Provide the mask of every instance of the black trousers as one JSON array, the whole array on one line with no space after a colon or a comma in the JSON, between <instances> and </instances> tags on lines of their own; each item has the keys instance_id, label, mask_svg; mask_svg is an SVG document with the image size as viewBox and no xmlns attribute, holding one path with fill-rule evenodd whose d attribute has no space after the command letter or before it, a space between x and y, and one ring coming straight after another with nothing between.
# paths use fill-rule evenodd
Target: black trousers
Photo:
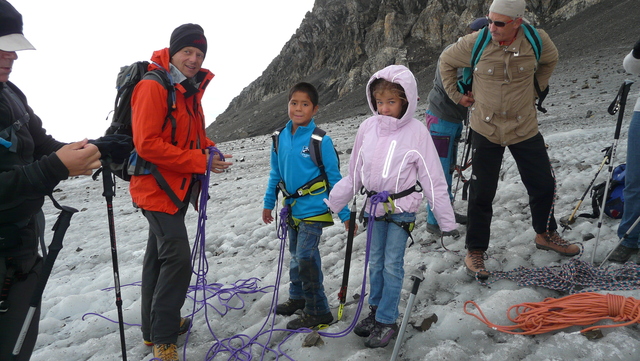
<instances>
[{"instance_id":1,"label":"black trousers","mask_svg":"<svg viewBox=\"0 0 640 361\"><path fill-rule=\"evenodd\" d=\"M468 218L466 242L466 247L471 251L478 250L487 251L490 239L490 229L493 212L492 204L496 193L499 175L505 147L491 142L481 135L472 130L472 173L470 184L468 206ZM558 229L552 208L555 191L555 182L551 169L550 162L542 135L539 132L536 136L508 147L515 161L523 183L528 193L533 228L537 234Z\"/></svg>"},{"instance_id":2,"label":"black trousers","mask_svg":"<svg viewBox=\"0 0 640 361\"><path fill-rule=\"evenodd\" d=\"M25 361L30 359L37 339L40 319L40 304L36 309L22 345L18 358L12 358L13 350L30 307L30 302L34 291L37 285L42 266L42 259L37 251L38 237L43 237L44 231L44 217L37 216L32 218L29 224L19 232L22 242L35 247L30 254L24 254L17 258L0 258L0 282L4 282L7 272L13 272L14 276L8 294L7 302L8 310L0 315L0 360Z\"/></svg>"},{"instance_id":3,"label":"black trousers","mask_svg":"<svg viewBox=\"0 0 640 361\"><path fill-rule=\"evenodd\" d=\"M184 303L191 277L190 245L184 220L188 205L173 215L161 212L142 210L149 223L149 236L143 264L141 298L142 330L144 340L151 341L157 344L175 344L177 340L181 315L180 311Z\"/></svg>"}]
</instances>

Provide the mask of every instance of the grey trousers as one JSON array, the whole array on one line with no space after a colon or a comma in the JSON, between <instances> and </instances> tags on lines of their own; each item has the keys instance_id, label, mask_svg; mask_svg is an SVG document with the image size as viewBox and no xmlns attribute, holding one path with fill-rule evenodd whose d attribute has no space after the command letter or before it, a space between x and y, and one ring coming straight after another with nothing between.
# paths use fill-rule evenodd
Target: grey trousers
<instances>
[{"instance_id":1,"label":"grey trousers","mask_svg":"<svg viewBox=\"0 0 640 361\"><path fill-rule=\"evenodd\" d=\"M181 316L180 311L185 301L191 277L190 246L184 220L188 205L173 215L161 212L142 210L149 223L149 236L143 263L141 300L142 326L143 338L156 344L176 344Z\"/></svg>"}]
</instances>

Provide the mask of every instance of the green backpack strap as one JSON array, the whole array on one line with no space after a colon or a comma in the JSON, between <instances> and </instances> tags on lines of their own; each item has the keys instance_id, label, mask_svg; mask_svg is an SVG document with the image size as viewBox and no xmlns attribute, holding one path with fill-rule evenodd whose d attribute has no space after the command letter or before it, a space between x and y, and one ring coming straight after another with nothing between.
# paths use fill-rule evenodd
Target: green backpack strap
<instances>
[{"instance_id":1,"label":"green backpack strap","mask_svg":"<svg viewBox=\"0 0 640 361\"><path fill-rule=\"evenodd\" d=\"M479 35L474 45L471 56L470 63L470 67L464 68L463 71L463 75L462 79L457 82L459 92L465 94L472 90L473 71L481 56L484 50L487 45L492 39L491 34L487 27L486 27L481 30Z\"/></svg>"},{"instance_id":2,"label":"green backpack strap","mask_svg":"<svg viewBox=\"0 0 640 361\"><path fill-rule=\"evenodd\" d=\"M538 32L535 28L528 24L522 24L523 31L526 37L529 41L531 45L535 55L537 62L540 59L543 45L541 38ZM548 94L549 90L549 86L543 91L542 91L538 82L537 78L534 77L534 85L538 99L536 105L537 109L543 113L547 112L546 108L542 107L542 103Z\"/></svg>"},{"instance_id":3,"label":"green backpack strap","mask_svg":"<svg viewBox=\"0 0 640 361\"><path fill-rule=\"evenodd\" d=\"M528 24L523 23L521 26L523 30L525 36L528 40L532 47L537 61L539 61L541 55L542 49L542 41L538 32L535 28Z\"/></svg>"}]
</instances>

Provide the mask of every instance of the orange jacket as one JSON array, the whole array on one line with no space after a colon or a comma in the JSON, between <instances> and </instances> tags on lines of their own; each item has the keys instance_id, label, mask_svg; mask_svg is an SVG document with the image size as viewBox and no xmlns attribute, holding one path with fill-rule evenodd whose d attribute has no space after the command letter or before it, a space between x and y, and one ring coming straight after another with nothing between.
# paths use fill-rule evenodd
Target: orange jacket
<instances>
[{"instance_id":1,"label":"orange jacket","mask_svg":"<svg viewBox=\"0 0 640 361\"><path fill-rule=\"evenodd\" d=\"M203 68L196 77L199 83L199 87L196 93L191 95L187 94L189 90L182 84L175 84L176 108L172 113L176 120L175 138L177 145L171 145L172 126L170 121L165 124L168 107L167 102L167 91L158 81L149 79L140 81L135 88L131 101L132 111L132 125L134 145L140 157L156 165L171 188L180 199L184 200L194 175L206 173L207 159L203 149L216 144L206 137L204 116L201 101L204 91L215 74ZM130 192L133 202L142 209L174 214L179 210L166 193L159 186L153 175L132 176L130 183ZM154 51L151 60L168 70L170 61L169 48ZM156 69L157 65L149 64L149 70Z\"/></svg>"}]
</instances>

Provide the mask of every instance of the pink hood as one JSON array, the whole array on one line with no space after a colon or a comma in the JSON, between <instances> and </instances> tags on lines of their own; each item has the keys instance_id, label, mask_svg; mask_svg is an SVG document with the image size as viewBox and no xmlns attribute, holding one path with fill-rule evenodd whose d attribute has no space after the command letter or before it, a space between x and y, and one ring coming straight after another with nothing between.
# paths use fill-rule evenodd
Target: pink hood
<instances>
[{"instance_id":1,"label":"pink hood","mask_svg":"<svg viewBox=\"0 0 640 361\"><path fill-rule=\"evenodd\" d=\"M349 164L349 174L334 186L327 203L333 212L338 212L349 203L363 185L369 191L396 193L409 189L419 180L423 188L421 193L416 192L396 200L394 213L409 212L415 213L419 210L424 198L429 202L440 227L444 231L451 231L457 227L447 190L447 185L439 158L431 137L425 125L413 117L417 106L418 97L416 80L409 69L400 65L393 65L380 70L372 76L367 85L366 96L374 115L363 122L358 129ZM409 103L406 113L399 119L378 114L373 108L369 87L372 82L380 78L399 84L404 88ZM380 204L375 215L380 216L384 214L384 208Z\"/></svg>"}]
</instances>

